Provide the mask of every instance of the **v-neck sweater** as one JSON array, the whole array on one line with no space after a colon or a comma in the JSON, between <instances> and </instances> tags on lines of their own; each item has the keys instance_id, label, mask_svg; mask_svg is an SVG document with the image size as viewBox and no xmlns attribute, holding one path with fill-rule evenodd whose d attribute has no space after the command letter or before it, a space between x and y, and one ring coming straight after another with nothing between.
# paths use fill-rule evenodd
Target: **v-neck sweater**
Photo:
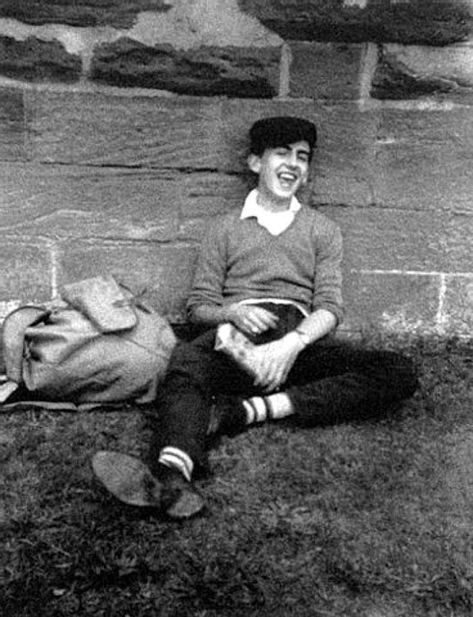
<instances>
[{"instance_id":1,"label":"v-neck sweater","mask_svg":"<svg viewBox=\"0 0 473 617\"><path fill-rule=\"evenodd\" d=\"M240 211L233 211L217 218L211 223L202 243L193 283L187 306L190 312L198 305L212 305L221 306L250 299L280 298L301 305L308 312L321 308L331 311L340 323L343 316L341 289L342 238L338 226L324 215L303 204L289 227L277 236L272 235L253 218L240 219Z\"/></svg>"}]
</instances>

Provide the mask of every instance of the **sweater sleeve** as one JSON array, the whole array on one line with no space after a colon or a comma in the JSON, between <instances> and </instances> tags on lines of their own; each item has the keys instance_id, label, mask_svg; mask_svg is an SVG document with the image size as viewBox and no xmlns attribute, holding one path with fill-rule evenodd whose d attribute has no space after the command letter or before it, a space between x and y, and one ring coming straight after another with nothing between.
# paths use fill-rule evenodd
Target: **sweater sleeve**
<instances>
[{"instance_id":1,"label":"sweater sleeve","mask_svg":"<svg viewBox=\"0 0 473 617\"><path fill-rule=\"evenodd\" d=\"M188 314L191 314L193 309L197 306L202 305L222 306L223 302L223 289L225 281L226 271L227 252L226 231L227 227L224 223L224 219L218 218L210 226L202 241L191 290L187 303L187 308Z\"/></svg>"},{"instance_id":2,"label":"sweater sleeve","mask_svg":"<svg viewBox=\"0 0 473 617\"><path fill-rule=\"evenodd\" d=\"M320 237L316 260L316 267L312 305L313 310L324 309L334 313L338 324L343 320L344 314L342 295L341 289L342 281L341 265L343 257L343 245L342 236L340 230L336 224L331 222L324 234Z\"/></svg>"}]
</instances>

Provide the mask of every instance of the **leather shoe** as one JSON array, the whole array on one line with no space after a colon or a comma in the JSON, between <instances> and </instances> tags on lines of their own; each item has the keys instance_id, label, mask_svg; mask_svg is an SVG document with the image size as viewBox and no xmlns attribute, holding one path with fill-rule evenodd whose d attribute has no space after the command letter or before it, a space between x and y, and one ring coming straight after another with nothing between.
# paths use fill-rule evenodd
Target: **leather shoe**
<instances>
[{"instance_id":1,"label":"leather shoe","mask_svg":"<svg viewBox=\"0 0 473 617\"><path fill-rule=\"evenodd\" d=\"M175 519L186 519L194 516L200 513L204 507L204 502L202 498L196 491L191 483L187 481L179 471L171 467L158 463L157 476L161 484L161 509L169 517Z\"/></svg>"},{"instance_id":2,"label":"leather shoe","mask_svg":"<svg viewBox=\"0 0 473 617\"><path fill-rule=\"evenodd\" d=\"M134 506L147 507L160 507L162 487L146 465L135 457L119 452L102 450L96 453L92 460L92 467L96 477L108 491L123 503Z\"/></svg>"}]
</instances>

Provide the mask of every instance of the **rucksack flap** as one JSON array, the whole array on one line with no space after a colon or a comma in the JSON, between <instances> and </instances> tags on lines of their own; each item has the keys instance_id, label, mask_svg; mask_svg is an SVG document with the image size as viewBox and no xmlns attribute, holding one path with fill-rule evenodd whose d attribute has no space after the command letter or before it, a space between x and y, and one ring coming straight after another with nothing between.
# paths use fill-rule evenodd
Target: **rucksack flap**
<instances>
[{"instance_id":1,"label":"rucksack flap","mask_svg":"<svg viewBox=\"0 0 473 617\"><path fill-rule=\"evenodd\" d=\"M132 328L136 325L137 318L133 306L135 302L134 294L123 286L118 284L111 275L83 280L65 285L60 290L61 297L71 306L76 309L86 317L102 332L115 332Z\"/></svg>"}]
</instances>

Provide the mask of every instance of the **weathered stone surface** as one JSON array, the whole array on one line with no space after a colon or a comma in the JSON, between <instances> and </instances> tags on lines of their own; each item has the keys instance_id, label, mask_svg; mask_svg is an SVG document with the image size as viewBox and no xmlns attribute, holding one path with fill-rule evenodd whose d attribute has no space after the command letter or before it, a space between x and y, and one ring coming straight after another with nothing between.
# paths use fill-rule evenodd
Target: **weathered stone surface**
<instances>
[{"instance_id":1,"label":"weathered stone surface","mask_svg":"<svg viewBox=\"0 0 473 617\"><path fill-rule=\"evenodd\" d=\"M394 42L413 44L444 45L466 39L471 31L471 19L469 7L465 2L454 0L437 0L433 3L429 0L372 0L356 5L333 0L239 0L241 8L259 19L264 25L273 30L286 39L305 40L359 42L365 41Z\"/></svg>"},{"instance_id":2,"label":"weathered stone surface","mask_svg":"<svg viewBox=\"0 0 473 617\"><path fill-rule=\"evenodd\" d=\"M409 211L374 208L334 208L327 209L330 217L340 223L345 239L345 251L347 266L357 269L369 269L447 272L473 272L473 252L471 248L471 239L473 235L473 216L457 215L450 213L413 210Z\"/></svg>"},{"instance_id":3,"label":"weathered stone surface","mask_svg":"<svg viewBox=\"0 0 473 617\"><path fill-rule=\"evenodd\" d=\"M415 73L399 61L391 54L383 53L372 80L371 97L379 99L405 100L414 99L428 95L444 94L448 93L454 89L454 84L441 77L433 75L420 75Z\"/></svg>"},{"instance_id":4,"label":"weathered stone surface","mask_svg":"<svg viewBox=\"0 0 473 617\"><path fill-rule=\"evenodd\" d=\"M434 331L437 325L436 321L439 303L439 277L434 275L416 275L364 272L348 272L345 277L343 290L346 309L346 318L343 325L344 329L363 330L381 330L391 333L417 333L424 334Z\"/></svg>"},{"instance_id":5,"label":"weathered stone surface","mask_svg":"<svg viewBox=\"0 0 473 617\"><path fill-rule=\"evenodd\" d=\"M360 67L364 49L364 45L354 45L326 43L290 42L292 60L290 70L290 97L306 97L316 99L332 99L339 100L359 98L359 83Z\"/></svg>"},{"instance_id":6,"label":"weathered stone surface","mask_svg":"<svg viewBox=\"0 0 473 617\"><path fill-rule=\"evenodd\" d=\"M148 46L131 39L124 38L113 43L102 45L95 50L91 68L91 78L102 83L124 87L134 86L172 91L182 94L205 96L225 95L246 98L270 98L278 94L279 82L279 64L280 52L278 48L255 48L251 49L230 47L220 48L205 47L188 51L179 51L168 45Z\"/></svg>"},{"instance_id":7,"label":"weathered stone surface","mask_svg":"<svg viewBox=\"0 0 473 617\"><path fill-rule=\"evenodd\" d=\"M0 88L0 160L5 161L12 161L21 160L26 157L25 144L25 116L23 92L19 89Z\"/></svg>"},{"instance_id":8,"label":"weathered stone surface","mask_svg":"<svg viewBox=\"0 0 473 617\"><path fill-rule=\"evenodd\" d=\"M443 80L433 78L417 77L403 70L400 66L385 57L378 66L372 82L371 97L382 100L404 100L415 99L424 96L449 93L453 89L452 85Z\"/></svg>"},{"instance_id":9,"label":"weathered stone surface","mask_svg":"<svg viewBox=\"0 0 473 617\"><path fill-rule=\"evenodd\" d=\"M79 56L67 53L62 44L57 41L44 41L34 37L29 37L21 41L5 36L0 36L0 74L13 78L36 82L48 80L53 81L69 82L78 80L82 70L82 62Z\"/></svg>"},{"instance_id":10,"label":"weathered stone surface","mask_svg":"<svg viewBox=\"0 0 473 617\"><path fill-rule=\"evenodd\" d=\"M2 242L0 248L0 258L2 265L2 275L0 279L0 301L19 300L24 303L28 301L43 301L51 298L51 286L52 260L49 248L40 243L2 235Z\"/></svg>"},{"instance_id":11,"label":"weathered stone surface","mask_svg":"<svg viewBox=\"0 0 473 617\"><path fill-rule=\"evenodd\" d=\"M318 120L319 136L310 195L310 203L317 205L324 204L364 205L371 202L371 178L373 170L374 150L374 138L378 121L376 112L361 112L353 105L337 106L325 107L325 113L320 115Z\"/></svg>"},{"instance_id":12,"label":"weathered stone surface","mask_svg":"<svg viewBox=\"0 0 473 617\"><path fill-rule=\"evenodd\" d=\"M90 238L171 241L184 238L199 241L202 233L188 235L190 229L197 229L189 221L198 218L205 227L208 218L242 205L248 188L241 177L215 173L196 173L192 174L169 171L162 172L150 170L64 166L36 164L0 164L0 231L4 234L14 234L55 238Z\"/></svg>"},{"instance_id":13,"label":"weathered stone surface","mask_svg":"<svg viewBox=\"0 0 473 617\"><path fill-rule=\"evenodd\" d=\"M449 235L448 222L441 213L416 211L408 212L401 210L371 207L360 208L344 207L328 207L321 210L340 225L345 241L345 268L358 270L413 271L427 272L431 271L444 272L450 269L452 260L448 253Z\"/></svg>"},{"instance_id":14,"label":"weathered stone surface","mask_svg":"<svg viewBox=\"0 0 473 617\"><path fill-rule=\"evenodd\" d=\"M241 206L248 191L248 186L242 176L203 172L181 176L182 206L181 215L184 220L200 217L211 217Z\"/></svg>"},{"instance_id":15,"label":"weathered stone surface","mask_svg":"<svg viewBox=\"0 0 473 617\"><path fill-rule=\"evenodd\" d=\"M450 276L446 278L446 291L443 304L442 319L444 328L446 332L460 334L471 337L473 329L473 272L467 276Z\"/></svg>"},{"instance_id":16,"label":"weathered stone surface","mask_svg":"<svg viewBox=\"0 0 473 617\"><path fill-rule=\"evenodd\" d=\"M376 112L359 112L355 104L337 105L315 105L311 102L287 101L245 101L154 98L150 97L121 97L86 94L67 94L38 92L31 96L31 138L29 149L32 158L39 161L101 165L117 165L206 171L210 169L241 173L246 169L247 137L249 126L259 117L276 114L298 114L316 121L319 128L319 145L314 164L314 182L312 199L314 203L336 203L365 204L371 201L370 187L377 122Z\"/></svg>"},{"instance_id":17,"label":"weathered stone surface","mask_svg":"<svg viewBox=\"0 0 473 617\"><path fill-rule=\"evenodd\" d=\"M150 304L174 321L183 320L185 302L190 289L196 256L196 247L192 244L183 244L169 245L156 243L78 242L72 246L65 243L62 248L61 267L59 284L105 273L111 274L134 290L147 290L146 297Z\"/></svg>"},{"instance_id":18,"label":"weathered stone surface","mask_svg":"<svg viewBox=\"0 0 473 617\"><path fill-rule=\"evenodd\" d=\"M365 204L371 201L371 180L377 119L376 112L360 112L354 104L338 105L323 105L291 100L258 101L248 100L207 100L203 99L105 96L97 94L69 94L37 92L30 99L31 139L28 147L32 158L39 161L68 163L181 169L191 171L219 170L239 174L245 171L249 128L256 119L267 115L296 114L315 120L319 128L319 144L314 164L314 179L312 202L317 203L336 203Z\"/></svg>"},{"instance_id":19,"label":"weathered stone surface","mask_svg":"<svg viewBox=\"0 0 473 617\"><path fill-rule=\"evenodd\" d=\"M461 214L473 214L472 196L473 192L472 156L473 148L473 125L470 108L466 107L447 108L439 110L426 108L417 110L385 110L382 114L378 137L378 154L374 177L373 176L375 204L406 210L429 210L439 213L443 211Z\"/></svg>"},{"instance_id":20,"label":"weathered stone surface","mask_svg":"<svg viewBox=\"0 0 473 617\"><path fill-rule=\"evenodd\" d=\"M453 273L458 272L473 272L473 253L472 249L473 227L473 215L468 215L453 212L445 221L443 242L445 251L447 256L445 271Z\"/></svg>"},{"instance_id":21,"label":"weathered stone surface","mask_svg":"<svg viewBox=\"0 0 473 617\"><path fill-rule=\"evenodd\" d=\"M192 169L220 169L223 149L220 128L220 101L215 100L137 96L119 96L84 93L56 93L38 91L28 94L28 113L31 130L28 148L33 160L50 162L73 163L106 166L123 166Z\"/></svg>"},{"instance_id":22,"label":"weathered stone surface","mask_svg":"<svg viewBox=\"0 0 473 617\"><path fill-rule=\"evenodd\" d=\"M242 172L246 167L246 159L248 144L248 130L252 123L259 118L274 115L297 115L313 121L318 125L318 146L314 159L312 175L313 181L308 188L307 199L316 204L367 204L371 201L370 182L374 157L374 145L377 127L377 112L360 112L355 104L326 104L295 100L280 100L271 102L235 101L223 102L222 111L225 150L221 159L226 169Z\"/></svg>"},{"instance_id":23,"label":"weathered stone surface","mask_svg":"<svg viewBox=\"0 0 473 617\"><path fill-rule=\"evenodd\" d=\"M76 167L72 166L2 164L0 168L0 229L3 234L13 234L54 238L103 238L170 241L178 237L180 213L187 202L181 191L182 181L179 173L113 168Z\"/></svg>"},{"instance_id":24,"label":"weathered stone surface","mask_svg":"<svg viewBox=\"0 0 473 617\"><path fill-rule=\"evenodd\" d=\"M465 43L442 48L413 46L387 45L383 47L382 57L373 80L372 96L382 99L392 99L415 98L421 94L453 93L467 97L470 93L468 89L473 89L473 44Z\"/></svg>"},{"instance_id":25,"label":"weathered stone surface","mask_svg":"<svg viewBox=\"0 0 473 617\"><path fill-rule=\"evenodd\" d=\"M365 204L371 201L371 180L378 112L360 112L354 104L338 105L323 105L299 101L207 100L203 99L108 96L95 94L37 92L28 94L28 115L31 129L28 150L32 159L38 161L94 165L172 168L193 171L219 170L240 173L245 172L249 127L257 118L275 114L298 114L316 121L319 128L319 144L314 163L314 179L312 202L317 203L336 203Z\"/></svg>"},{"instance_id":26,"label":"weathered stone surface","mask_svg":"<svg viewBox=\"0 0 473 617\"><path fill-rule=\"evenodd\" d=\"M172 7L168 12L149 12L141 13L133 27L127 34L134 39L150 45L163 44L170 44L176 49L186 50L195 49L204 46L220 47L227 46L252 48L280 46L283 41L278 35L264 27L258 20L245 13L240 9L238 0L169 0Z\"/></svg>"},{"instance_id":27,"label":"weathered stone surface","mask_svg":"<svg viewBox=\"0 0 473 617\"><path fill-rule=\"evenodd\" d=\"M426 95L434 95L438 98L452 100L468 104L473 103L473 46L470 42L442 48L393 45L385 45L372 82L371 94L374 98L399 100L406 99L414 99Z\"/></svg>"},{"instance_id":28,"label":"weathered stone surface","mask_svg":"<svg viewBox=\"0 0 473 617\"><path fill-rule=\"evenodd\" d=\"M473 216L459 215L439 211L403 210L371 207L365 208L330 207L321 209L341 226L345 242L345 263L347 269L364 270L379 270L397 272L473 272L473 253L471 249L471 239L473 235Z\"/></svg>"},{"instance_id":29,"label":"weathered stone surface","mask_svg":"<svg viewBox=\"0 0 473 617\"><path fill-rule=\"evenodd\" d=\"M75 0L71 2L67 0L0 0L0 17L14 18L20 21L36 25L52 23L58 23L85 27L102 26L109 25L119 28L126 28L132 25L138 12L147 10L154 11L166 11L170 5L164 0L105 0Z\"/></svg>"}]
</instances>

